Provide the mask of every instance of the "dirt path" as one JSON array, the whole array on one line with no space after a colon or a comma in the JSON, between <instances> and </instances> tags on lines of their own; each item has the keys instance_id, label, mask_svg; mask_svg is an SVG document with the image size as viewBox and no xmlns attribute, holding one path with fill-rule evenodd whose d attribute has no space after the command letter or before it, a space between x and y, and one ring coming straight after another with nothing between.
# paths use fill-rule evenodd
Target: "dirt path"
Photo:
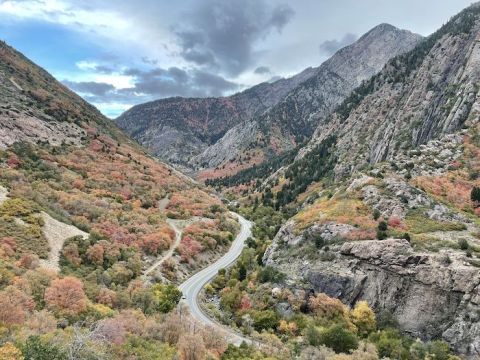
<instances>
[{"instance_id":1,"label":"dirt path","mask_svg":"<svg viewBox=\"0 0 480 360\"><path fill-rule=\"evenodd\" d=\"M81 236L85 238L89 236L89 234L80 230L74 226L66 224L55 219L43 211L41 214L45 224L42 230L48 242L50 249L48 259L40 261L41 266L55 271L59 271L59 263L60 253L63 247L65 241L69 238L76 236Z\"/></svg>"},{"instance_id":2,"label":"dirt path","mask_svg":"<svg viewBox=\"0 0 480 360\"><path fill-rule=\"evenodd\" d=\"M158 203L158 207L160 212L165 212L166 208L170 202L170 199L168 195L165 198L161 199Z\"/></svg>"},{"instance_id":3,"label":"dirt path","mask_svg":"<svg viewBox=\"0 0 480 360\"><path fill-rule=\"evenodd\" d=\"M175 249L180 245L182 238L183 230L190 225L196 222L201 221L212 220L207 218L197 217L192 217L192 218L184 220L171 219L167 219L168 224L175 232L175 240L168 251L160 258L155 261L153 265L151 265L148 269L144 271L143 276L147 276L164 263L168 259L173 256Z\"/></svg>"},{"instance_id":4,"label":"dirt path","mask_svg":"<svg viewBox=\"0 0 480 360\"><path fill-rule=\"evenodd\" d=\"M168 259L173 256L176 248L180 245L182 238L183 230L190 225L196 222L201 221L212 220L207 218L197 217L193 217L189 219L167 219L166 221L169 226L174 230L175 234L175 240L167 252L161 257L156 260L149 268L144 271L143 278L149 275L159 267ZM158 202L158 207L160 212L165 212L166 209L170 201L169 195Z\"/></svg>"}]
</instances>

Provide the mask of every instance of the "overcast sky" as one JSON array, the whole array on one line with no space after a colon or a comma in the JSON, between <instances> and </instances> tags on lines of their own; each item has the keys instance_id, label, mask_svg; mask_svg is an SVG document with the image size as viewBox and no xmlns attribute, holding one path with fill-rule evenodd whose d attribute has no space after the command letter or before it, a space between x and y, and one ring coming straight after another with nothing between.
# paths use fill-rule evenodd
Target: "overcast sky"
<instances>
[{"instance_id":1,"label":"overcast sky","mask_svg":"<svg viewBox=\"0 0 480 360\"><path fill-rule=\"evenodd\" d=\"M106 116L115 117L133 105L155 99L173 96L214 96L227 95L272 78L290 76L310 66L318 66L341 47L347 45L378 24L386 23L427 36L473 1L466 0L213 0L0 0L0 37L50 72L58 79L98 107Z\"/></svg>"}]
</instances>

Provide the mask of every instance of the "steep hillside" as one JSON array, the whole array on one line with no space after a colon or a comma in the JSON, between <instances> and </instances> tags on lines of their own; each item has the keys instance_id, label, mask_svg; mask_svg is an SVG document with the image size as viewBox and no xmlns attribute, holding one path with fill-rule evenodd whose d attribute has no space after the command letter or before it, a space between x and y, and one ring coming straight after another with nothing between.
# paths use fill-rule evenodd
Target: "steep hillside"
<instances>
[{"instance_id":1,"label":"steep hillside","mask_svg":"<svg viewBox=\"0 0 480 360\"><path fill-rule=\"evenodd\" d=\"M91 106L57 82L54 78L3 42L0 47L0 277L0 359L35 359L39 357L53 359L131 359L142 353L143 358L151 358L159 351L166 360L182 354L181 343L190 344L189 337L193 336L189 317L180 317L175 313L164 316L175 308L182 295L174 285L226 251L238 228L238 224L229 214L220 201L207 193L190 179L154 159L132 142L112 123ZM216 343L204 344L209 334L201 329L195 335L205 353L215 354L225 350L226 344L218 334ZM190 225L178 239L171 219L183 220ZM152 263L164 258L165 254L171 254L155 271L147 271ZM173 337L157 336L173 329L172 323L176 325Z\"/></svg>"},{"instance_id":2,"label":"steep hillside","mask_svg":"<svg viewBox=\"0 0 480 360\"><path fill-rule=\"evenodd\" d=\"M411 51L390 61L380 73L362 84L337 109L333 115L317 119L320 123L310 144L298 154L296 160L265 182L262 196L251 194L255 198L288 214L295 212L281 228L263 257L263 262L286 275L286 283L332 296L351 306L365 299L374 309L378 318L386 318L406 334L426 340L443 339L457 352L471 356L479 356L480 330L478 323L480 284L480 214L479 210L480 192L480 129L478 112L480 5L473 5L455 17L438 31Z\"/></svg>"},{"instance_id":3,"label":"steep hillside","mask_svg":"<svg viewBox=\"0 0 480 360\"><path fill-rule=\"evenodd\" d=\"M388 60L413 48L422 38L417 35L407 31L400 30L388 24L381 24L370 31L353 44L342 49L318 68L312 76L294 89L281 102L253 120L257 133L252 137L250 128L244 124L238 126L230 131L236 135L236 142L230 140L227 136L200 156L198 163L207 163L209 167L217 166L226 160L231 160L237 157L237 162L241 153L254 148L261 148L267 158L271 156L292 148L310 138L319 120L331 112L363 81L369 78L381 70ZM236 151L232 152L232 145ZM242 139L242 134L247 140Z\"/></svg>"},{"instance_id":4,"label":"steep hillside","mask_svg":"<svg viewBox=\"0 0 480 360\"><path fill-rule=\"evenodd\" d=\"M337 145L339 160L335 170L337 176L348 175L352 171L375 163L393 158L398 151L417 147L431 139L456 130L464 126L469 127L478 120L478 94L480 51L479 39L480 27L478 20L479 6L475 5L455 17L445 26L412 51L391 61L382 72L358 88L339 108L335 114L319 124L310 148L333 134L338 138Z\"/></svg>"},{"instance_id":5,"label":"steep hillside","mask_svg":"<svg viewBox=\"0 0 480 360\"><path fill-rule=\"evenodd\" d=\"M26 140L34 142L41 141L47 141L57 145L63 143L74 143L78 144L85 135L85 127L94 126L103 132L108 132L112 137L127 141L126 137L121 133L113 123L101 115L99 111L55 80L52 76L5 43L0 41L0 147L3 148L16 142Z\"/></svg>"},{"instance_id":6,"label":"steep hillside","mask_svg":"<svg viewBox=\"0 0 480 360\"><path fill-rule=\"evenodd\" d=\"M312 75L315 70L310 68L289 79L281 79L272 83L264 83L229 97L219 98L174 98L164 99L136 106L121 115L116 121L119 126L153 153L162 159L179 165L192 166L190 159L199 154L223 136L231 128L257 115L279 102L289 91Z\"/></svg>"}]
</instances>

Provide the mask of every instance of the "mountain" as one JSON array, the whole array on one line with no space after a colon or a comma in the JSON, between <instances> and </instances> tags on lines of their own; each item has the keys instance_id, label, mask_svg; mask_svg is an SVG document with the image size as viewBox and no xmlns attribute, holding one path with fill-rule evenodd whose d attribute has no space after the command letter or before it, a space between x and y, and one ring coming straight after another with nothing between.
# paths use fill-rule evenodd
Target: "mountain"
<instances>
[{"instance_id":1,"label":"mountain","mask_svg":"<svg viewBox=\"0 0 480 360\"><path fill-rule=\"evenodd\" d=\"M199 175L203 178L215 177L236 172L293 147L309 138L315 126L310 119L313 114L326 115L348 95L359 84L381 70L385 63L393 57L409 50L421 40L420 36L382 23L353 44L341 50L318 68L309 69L289 79L283 79L273 83L262 84L227 98L205 99L166 99L134 107L118 118L116 123L160 158L197 170L210 169Z\"/></svg>"},{"instance_id":2,"label":"mountain","mask_svg":"<svg viewBox=\"0 0 480 360\"><path fill-rule=\"evenodd\" d=\"M28 59L5 43L0 41L0 121L0 147L5 147L17 141L28 140L34 142L47 140L53 144L59 145L63 142L72 143L78 143L85 134L85 127L93 125L117 138L127 139L119 129L110 121L101 115L99 111L58 82L44 70L34 64Z\"/></svg>"},{"instance_id":3,"label":"mountain","mask_svg":"<svg viewBox=\"0 0 480 360\"><path fill-rule=\"evenodd\" d=\"M149 149L154 154L160 158L175 164L189 166L189 159L199 154L220 139L229 129L262 112L279 102L291 89L310 77L315 70L310 68L291 78L278 80L272 83L263 83L242 92L229 97L213 98L184 98L178 97L159 100L135 106L116 119L116 123L134 138Z\"/></svg>"},{"instance_id":4,"label":"mountain","mask_svg":"<svg viewBox=\"0 0 480 360\"><path fill-rule=\"evenodd\" d=\"M310 142L298 154L293 162L272 176L261 187L263 193L253 192L248 196L283 211L290 218L281 227L263 257L264 264L284 273L289 283L337 298L353 307L359 300L366 300L374 309L379 319L388 319L406 334L426 340L443 339L457 352L472 357L479 357L480 329L477 315L480 311L480 211L477 193L480 186L480 124L479 120L480 46L480 5L475 4L454 17L444 26L412 50L389 61L382 71L358 87L328 116L317 115L311 122L319 124Z\"/></svg>"},{"instance_id":5,"label":"mountain","mask_svg":"<svg viewBox=\"0 0 480 360\"><path fill-rule=\"evenodd\" d=\"M0 359L32 359L45 354L46 358L67 359L135 359L139 351L147 358L158 356L175 357L178 339L147 335L146 329L151 328L153 334L166 333L173 322L183 336L193 337L189 318L182 312L181 319L173 311L182 295L174 285L221 256L227 250L239 227L220 200L206 192L201 186L169 166L154 159L93 107L55 80L52 76L5 43L0 43L0 271L0 324L6 332L1 336ZM206 331L195 329L195 340L203 342L213 330ZM201 347L205 354L225 345L218 343ZM141 343L125 345L134 338Z\"/></svg>"},{"instance_id":6,"label":"mountain","mask_svg":"<svg viewBox=\"0 0 480 360\"><path fill-rule=\"evenodd\" d=\"M414 50L389 62L384 70L357 89L343 103L333 116L319 122L311 143L310 148L333 134L338 138L337 144L341 164L335 170L339 176L369 164L373 164L392 158L398 151L417 147L431 139L454 131L476 120L476 100L480 73L478 69L479 58L477 46L478 36L473 7L468 11L457 16Z\"/></svg>"}]
</instances>

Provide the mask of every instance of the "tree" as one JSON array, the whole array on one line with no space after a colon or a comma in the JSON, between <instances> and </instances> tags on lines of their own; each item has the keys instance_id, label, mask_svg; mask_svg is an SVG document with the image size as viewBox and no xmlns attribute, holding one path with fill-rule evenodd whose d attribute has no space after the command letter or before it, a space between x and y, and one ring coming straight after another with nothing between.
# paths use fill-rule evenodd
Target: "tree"
<instances>
[{"instance_id":1,"label":"tree","mask_svg":"<svg viewBox=\"0 0 480 360\"><path fill-rule=\"evenodd\" d=\"M480 187L474 186L471 192L471 199L474 204L474 206L478 207L480 204Z\"/></svg>"},{"instance_id":2,"label":"tree","mask_svg":"<svg viewBox=\"0 0 480 360\"><path fill-rule=\"evenodd\" d=\"M182 296L182 292L175 286L171 284L157 284L153 286L153 292L155 296L158 301L158 308L160 312L167 313L174 309L176 307Z\"/></svg>"},{"instance_id":3,"label":"tree","mask_svg":"<svg viewBox=\"0 0 480 360\"><path fill-rule=\"evenodd\" d=\"M332 349L338 353L348 353L358 347L358 340L356 336L351 332L344 327L344 325L337 324L325 330L321 334L321 343Z\"/></svg>"},{"instance_id":4,"label":"tree","mask_svg":"<svg viewBox=\"0 0 480 360\"><path fill-rule=\"evenodd\" d=\"M54 345L49 343L43 342L39 336L30 336L22 347L22 352L26 360L66 360L67 358L66 354Z\"/></svg>"},{"instance_id":5,"label":"tree","mask_svg":"<svg viewBox=\"0 0 480 360\"><path fill-rule=\"evenodd\" d=\"M182 335L179 340L177 346L180 357L181 360L201 360L205 359L207 351L204 343L202 338L193 334L187 334Z\"/></svg>"},{"instance_id":6,"label":"tree","mask_svg":"<svg viewBox=\"0 0 480 360\"><path fill-rule=\"evenodd\" d=\"M24 324L27 314L34 309L35 304L32 298L20 290L12 286L8 286L5 290L0 293L0 324L7 325L15 325Z\"/></svg>"},{"instance_id":7,"label":"tree","mask_svg":"<svg viewBox=\"0 0 480 360\"><path fill-rule=\"evenodd\" d=\"M278 316L273 310L266 310L262 311L258 311L253 314L254 328L258 331L266 330L271 329L275 329L277 326L279 321Z\"/></svg>"},{"instance_id":8,"label":"tree","mask_svg":"<svg viewBox=\"0 0 480 360\"><path fill-rule=\"evenodd\" d=\"M87 307L87 299L83 289L83 284L79 279L69 276L62 279L57 279L53 280L50 286L45 293L45 300L48 307L54 310L67 315L72 315L74 316L85 311Z\"/></svg>"},{"instance_id":9,"label":"tree","mask_svg":"<svg viewBox=\"0 0 480 360\"><path fill-rule=\"evenodd\" d=\"M86 253L89 260L94 264L98 266L99 266L103 265L104 259L104 251L105 253L103 246L99 244L94 244L94 245L88 248Z\"/></svg>"},{"instance_id":10,"label":"tree","mask_svg":"<svg viewBox=\"0 0 480 360\"><path fill-rule=\"evenodd\" d=\"M1 346L0 349L0 359L5 360L23 360L25 359L22 355L21 351L17 348L12 344L12 343L8 342Z\"/></svg>"},{"instance_id":11,"label":"tree","mask_svg":"<svg viewBox=\"0 0 480 360\"><path fill-rule=\"evenodd\" d=\"M351 312L353 323L357 326L358 332L360 336L365 337L370 333L376 329L376 319L374 313L366 301L361 301L356 304L355 308Z\"/></svg>"}]
</instances>

